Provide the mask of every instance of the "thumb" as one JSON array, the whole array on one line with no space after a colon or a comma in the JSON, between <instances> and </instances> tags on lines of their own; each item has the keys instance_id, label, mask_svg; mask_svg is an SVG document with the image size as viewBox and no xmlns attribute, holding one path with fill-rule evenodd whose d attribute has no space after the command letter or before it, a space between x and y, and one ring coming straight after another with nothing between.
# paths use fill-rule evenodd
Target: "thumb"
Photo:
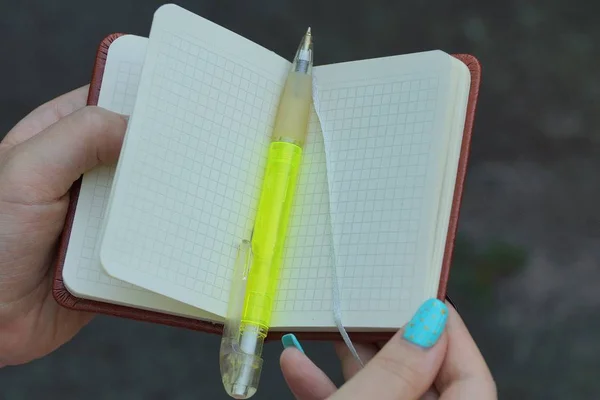
<instances>
[{"instance_id":1,"label":"thumb","mask_svg":"<svg viewBox=\"0 0 600 400\"><path fill-rule=\"evenodd\" d=\"M448 314L447 305L436 299L430 299L422 305L407 325L398 332L394 336L369 363L331 397L331 399L373 399L384 400L389 399L416 400L421 398L431 387L437 375L443 361L447 348L448 340L444 330Z\"/></svg>"},{"instance_id":2,"label":"thumb","mask_svg":"<svg viewBox=\"0 0 600 400\"><path fill-rule=\"evenodd\" d=\"M61 119L48 127L40 133L13 147L6 155L3 168L6 173L0 178L6 194L5 200L32 204L52 201L63 197L68 191L73 183L84 173L98 165L115 163L119 154L126 128L126 117L98 107L90 106L79 110Z\"/></svg>"},{"instance_id":3,"label":"thumb","mask_svg":"<svg viewBox=\"0 0 600 400\"><path fill-rule=\"evenodd\" d=\"M297 400L324 400L337 390L335 385L320 368L317 367L304 353L302 349L294 348L286 348L281 355L280 362L281 369L285 380L290 390L294 395Z\"/></svg>"}]
</instances>

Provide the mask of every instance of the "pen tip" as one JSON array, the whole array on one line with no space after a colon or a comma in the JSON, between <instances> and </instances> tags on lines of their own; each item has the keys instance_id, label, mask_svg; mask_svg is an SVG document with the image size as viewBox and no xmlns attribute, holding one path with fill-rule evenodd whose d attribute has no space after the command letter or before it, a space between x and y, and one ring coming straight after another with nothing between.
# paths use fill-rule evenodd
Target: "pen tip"
<instances>
[{"instance_id":1,"label":"pen tip","mask_svg":"<svg viewBox=\"0 0 600 400\"><path fill-rule=\"evenodd\" d=\"M311 27L308 27L306 34L307 35L311 35Z\"/></svg>"}]
</instances>

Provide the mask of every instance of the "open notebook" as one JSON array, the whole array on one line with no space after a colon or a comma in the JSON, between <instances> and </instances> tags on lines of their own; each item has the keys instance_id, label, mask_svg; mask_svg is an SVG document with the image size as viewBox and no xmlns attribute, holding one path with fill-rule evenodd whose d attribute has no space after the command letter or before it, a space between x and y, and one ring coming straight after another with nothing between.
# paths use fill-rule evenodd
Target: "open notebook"
<instances>
[{"instance_id":1,"label":"open notebook","mask_svg":"<svg viewBox=\"0 0 600 400\"><path fill-rule=\"evenodd\" d=\"M145 319L158 320L160 315L180 316L162 322L191 327L194 320L218 325L224 318L237 246L250 236L270 133L280 91L291 63L286 59L175 5L166 5L156 12L148 39L127 34L110 40L97 97L97 105L131 116L118 166L97 168L83 176L58 258L56 298L66 306L142 318L130 310L152 310ZM474 107L474 82L466 63L441 51L412 54L314 67L317 94L286 246L285 260L273 317L273 331L336 331L332 310L333 267L339 284L344 325L350 331L393 331L406 322L424 299L444 294L458 207ZM103 308L101 304L118 304L124 308ZM70 296L83 301L65 301Z\"/></svg>"}]
</instances>

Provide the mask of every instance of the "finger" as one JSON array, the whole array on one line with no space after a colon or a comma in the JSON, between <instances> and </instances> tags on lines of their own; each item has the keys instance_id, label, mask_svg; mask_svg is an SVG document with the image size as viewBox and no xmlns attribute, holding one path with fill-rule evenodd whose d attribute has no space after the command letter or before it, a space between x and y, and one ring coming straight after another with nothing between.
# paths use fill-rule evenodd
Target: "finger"
<instances>
[{"instance_id":1,"label":"finger","mask_svg":"<svg viewBox=\"0 0 600 400\"><path fill-rule=\"evenodd\" d=\"M371 360L366 366L332 396L332 399L372 399L385 400L390 399L417 400L427 392L431 387L444 358L447 345L447 337L444 330L447 317L447 308L444 303L436 299L432 299L425 302L419 309L408 324L393 336L390 340Z\"/></svg>"},{"instance_id":2,"label":"finger","mask_svg":"<svg viewBox=\"0 0 600 400\"><path fill-rule=\"evenodd\" d=\"M336 342L334 345L336 353L341 363L343 375L346 381L352 379L354 376L361 368L351 351L344 342ZM354 343L355 349L364 365L366 365L375 355L380 350L375 344L363 343Z\"/></svg>"},{"instance_id":3,"label":"finger","mask_svg":"<svg viewBox=\"0 0 600 400\"><path fill-rule=\"evenodd\" d=\"M283 351L280 360L280 364L284 378L295 398L299 400L321 400L325 399L335 392L337 388L334 384L321 369L316 366L303 352L295 348L288 348Z\"/></svg>"},{"instance_id":4,"label":"finger","mask_svg":"<svg viewBox=\"0 0 600 400\"><path fill-rule=\"evenodd\" d=\"M436 382L436 386L441 395L440 400L455 400L465 398L475 398L483 400L497 399L496 389L494 381L484 359L461 318L454 308L449 306L449 312L447 328L448 346L446 357L442 365Z\"/></svg>"},{"instance_id":5,"label":"finger","mask_svg":"<svg viewBox=\"0 0 600 400\"><path fill-rule=\"evenodd\" d=\"M96 107L86 107L71 114L52 125L39 134L12 148L7 154L0 183L4 189L2 193L4 200L34 204L53 201L64 196L74 182L85 172L100 164L111 164L117 161L126 128L126 118L118 114Z\"/></svg>"},{"instance_id":6,"label":"finger","mask_svg":"<svg viewBox=\"0 0 600 400\"><path fill-rule=\"evenodd\" d=\"M426 393L421 396L419 400L439 400L439 394L437 390L433 387L426 392Z\"/></svg>"},{"instance_id":7,"label":"finger","mask_svg":"<svg viewBox=\"0 0 600 400\"><path fill-rule=\"evenodd\" d=\"M59 120L82 108L86 105L89 85L86 85L58 97L36 108L18 123L8 133L0 145L3 148L10 148L17 144L25 141L42 131Z\"/></svg>"}]
</instances>

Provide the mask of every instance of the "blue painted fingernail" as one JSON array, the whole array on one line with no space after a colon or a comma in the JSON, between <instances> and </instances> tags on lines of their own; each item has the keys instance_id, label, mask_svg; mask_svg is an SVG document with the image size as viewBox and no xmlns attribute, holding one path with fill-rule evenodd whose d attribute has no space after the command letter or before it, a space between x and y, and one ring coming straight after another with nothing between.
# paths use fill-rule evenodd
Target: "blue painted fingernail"
<instances>
[{"instance_id":1,"label":"blue painted fingernail","mask_svg":"<svg viewBox=\"0 0 600 400\"><path fill-rule=\"evenodd\" d=\"M301 345L297 339L294 334L287 334L283 336L282 337L282 343L284 347L284 348L293 347L294 347L303 353L305 353Z\"/></svg>"},{"instance_id":2,"label":"blue painted fingernail","mask_svg":"<svg viewBox=\"0 0 600 400\"><path fill-rule=\"evenodd\" d=\"M434 345L441 335L445 327L448 315L448 310L446 305L438 299L430 299L422 304L406 327L403 336L403 338L419 346L428 348Z\"/></svg>"}]
</instances>

